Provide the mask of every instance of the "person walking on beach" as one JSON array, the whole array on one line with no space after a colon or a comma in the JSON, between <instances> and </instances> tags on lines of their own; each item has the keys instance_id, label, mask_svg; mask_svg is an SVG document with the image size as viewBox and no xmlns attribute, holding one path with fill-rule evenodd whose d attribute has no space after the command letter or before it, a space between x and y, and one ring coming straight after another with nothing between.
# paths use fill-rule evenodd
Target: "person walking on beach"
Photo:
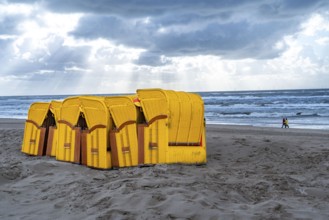
<instances>
[{"instance_id":1,"label":"person walking on beach","mask_svg":"<svg viewBox=\"0 0 329 220\"><path fill-rule=\"evenodd\" d=\"M285 123L286 125L285 120L287 119L283 118L282 121L282 127L281 128L285 127Z\"/></svg>"},{"instance_id":2,"label":"person walking on beach","mask_svg":"<svg viewBox=\"0 0 329 220\"><path fill-rule=\"evenodd\" d=\"M289 128L288 119L289 118L285 118L285 128Z\"/></svg>"}]
</instances>

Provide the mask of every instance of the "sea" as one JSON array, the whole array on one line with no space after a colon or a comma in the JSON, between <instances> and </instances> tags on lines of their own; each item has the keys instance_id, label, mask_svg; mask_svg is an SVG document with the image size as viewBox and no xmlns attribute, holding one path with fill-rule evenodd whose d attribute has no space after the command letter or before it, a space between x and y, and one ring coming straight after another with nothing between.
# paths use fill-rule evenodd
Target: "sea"
<instances>
[{"instance_id":1,"label":"sea","mask_svg":"<svg viewBox=\"0 0 329 220\"><path fill-rule=\"evenodd\" d=\"M281 128L282 122L282 118L288 118L290 128L323 129L329 130L329 89L309 89L305 90L282 90L260 91L231 91L225 92L221 91L215 92L199 92L204 102L206 124L247 125L261 127L274 127ZM63 100L67 97L73 95L49 95L45 96L0 96L0 118L9 118L26 119L29 107L34 102L48 102L52 100ZM102 94L103 96L112 94Z\"/></svg>"}]
</instances>

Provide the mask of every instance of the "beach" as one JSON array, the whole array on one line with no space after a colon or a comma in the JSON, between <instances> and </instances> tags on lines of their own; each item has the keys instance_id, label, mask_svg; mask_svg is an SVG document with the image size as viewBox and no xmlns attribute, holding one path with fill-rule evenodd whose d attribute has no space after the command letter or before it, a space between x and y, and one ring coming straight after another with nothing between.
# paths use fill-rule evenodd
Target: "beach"
<instances>
[{"instance_id":1,"label":"beach","mask_svg":"<svg viewBox=\"0 0 329 220\"><path fill-rule=\"evenodd\" d=\"M0 219L201 219L329 219L329 130L286 129L265 127L219 125L207 125L207 165L170 165L160 164L155 166L126 168L111 170L98 170L79 165L57 161L50 157L35 157L20 153L24 130L24 120L12 119L0 119Z\"/></svg>"}]
</instances>

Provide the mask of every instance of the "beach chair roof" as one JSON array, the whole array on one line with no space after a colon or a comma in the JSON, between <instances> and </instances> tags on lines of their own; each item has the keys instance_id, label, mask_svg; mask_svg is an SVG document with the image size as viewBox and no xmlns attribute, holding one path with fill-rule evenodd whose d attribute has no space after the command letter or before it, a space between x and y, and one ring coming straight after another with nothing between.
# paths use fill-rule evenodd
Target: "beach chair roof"
<instances>
[{"instance_id":1,"label":"beach chair roof","mask_svg":"<svg viewBox=\"0 0 329 220\"><path fill-rule=\"evenodd\" d=\"M96 126L103 126L107 127L109 117L109 113L104 101L104 97L88 96L78 96L74 97L70 97L64 100L61 107L60 118L62 122L64 121L72 127L76 125L82 112L82 114L86 121L88 128L91 129Z\"/></svg>"},{"instance_id":2,"label":"beach chair roof","mask_svg":"<svg viewBox=\"0 0 329 220\"><path fill-rule=\"evenodd\" d=\"M117 130L121 130L125 125L133 123L136 123L137 114L135 105L134 104L132 97L126 96L116 96L112 97L105 97L105 102L110 112L111 116L112 117Z\"/></svg>"},{"instance_id":3,"label":"beach chair roof","mask_svg":"<svg viewBox=\"0 0 329 220\"><path fill-rule=\"evenodd\" d=\"M38 127L42 126L43 122L47 115L49 109L50 103L46 102L34 102L36 103L32 103L29 109L28 114L28 120L33 121L37 127Z\"/></svg>"}]
</instances>

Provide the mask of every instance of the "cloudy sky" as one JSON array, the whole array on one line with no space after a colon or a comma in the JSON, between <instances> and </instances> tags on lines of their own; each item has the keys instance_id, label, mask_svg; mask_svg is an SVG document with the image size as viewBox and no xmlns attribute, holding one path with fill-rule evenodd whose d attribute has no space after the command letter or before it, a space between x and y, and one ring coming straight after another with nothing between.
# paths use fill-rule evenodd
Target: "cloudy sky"
<instances>
[{"instance_id":1,"label":"cloudy sky","mask_svg":"<svg viewBox=\"0 0 329 220\"><path fill-rule=\"evenodd\" d=\"M260 0L256 1L238 0L128 0L122 1L102 0L0 0L0 95L92 94L133 92L138 88L159 87L169 89L191 91L219 91L315 88L329 88L329 4L327 0Z\"/></svg>"}]
</instances>

